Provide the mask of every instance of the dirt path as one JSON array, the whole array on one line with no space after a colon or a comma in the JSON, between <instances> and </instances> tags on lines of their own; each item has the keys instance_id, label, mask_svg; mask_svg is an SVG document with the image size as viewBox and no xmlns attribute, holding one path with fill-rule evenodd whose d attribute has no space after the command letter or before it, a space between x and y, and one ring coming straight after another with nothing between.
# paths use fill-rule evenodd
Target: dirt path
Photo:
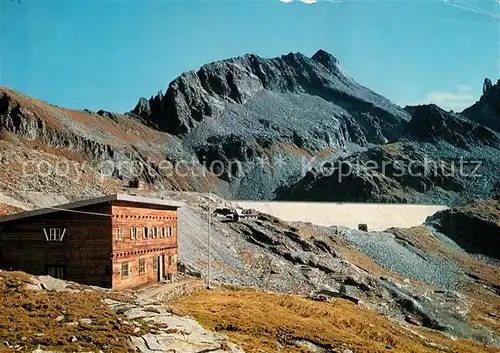
<instances>
[{"instance_id":1,"label":"dirt path","mask_svg":"<svg viewBox=\"0 0 500 353\"><path fill-rule=\"evenodd\" d=\"M136 292L138 297L142 299L154 299L160 301L164 301L188 293L192 292L196 290L204 287L204 282L202 279L192 278L184 279L174 282L164 282L142 288Z\"/></svg>"}]
</instances>

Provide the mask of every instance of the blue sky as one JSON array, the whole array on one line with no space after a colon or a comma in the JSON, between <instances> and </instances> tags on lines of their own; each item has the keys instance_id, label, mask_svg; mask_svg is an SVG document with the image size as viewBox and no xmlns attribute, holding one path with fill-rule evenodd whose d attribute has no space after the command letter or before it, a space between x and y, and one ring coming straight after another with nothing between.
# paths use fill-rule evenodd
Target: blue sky
<instances>
[{"instance_id":1,"label":"blue sky","mask_svg":"<svg viewBox=\"0 0 500 353\"><path fill-rule=\"evenodd\" d=\"M490 77L495 82L500 76L500 4L497 0L459 1L454 0L380 1L361 0L323 1L307 4L297 0L287 3L277 0L175 1L109 1L1 0L1 84L57 105L77 109L106 110L122 112L131 110L140 96L149 96L167 88L169 82L184 71L195 69L207 62L250 53L271 57L294 51L310 55L320 48L327 50L339 59L343 68L357 81L399 104L412 104L432 101L446 108L458 110L473 103L480 96L484 77Z\"/></svg>"}]
</instances>

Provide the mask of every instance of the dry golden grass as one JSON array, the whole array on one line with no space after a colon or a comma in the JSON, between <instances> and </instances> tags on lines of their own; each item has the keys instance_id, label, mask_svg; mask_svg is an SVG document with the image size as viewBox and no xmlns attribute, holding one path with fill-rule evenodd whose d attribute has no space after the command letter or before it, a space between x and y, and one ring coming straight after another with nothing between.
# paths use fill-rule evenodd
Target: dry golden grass
<instances>
[{"instance_id":1,"label":"dry golden grass","mask_svg":"<svg viewBox=\"0 0 500 353\"><path fill-rule=\"evenodd\" d=\"M55 350L63 352L86 351L127 352L131 351L126 340L133 332L132 326L121 324L118 320L119 316L110 311L108 307L101 302L105 294L98 292L65 293L47 292L40 292L24 289L25 284L30 282L29 276L21 272L13 272L1 271L0 276L0 352L11 352L5 342L12 346L17 344L23 347L22 351L32 351L40 345L46 350ZM67 325L87 317L92 320L92 324ZM60 321L55 320L59 315L64 315L64 319ZM72 335L76 337L77 341L71 342Z\"/></svg>"},{"instance_id":2,"label":"dry golden grass","mask_svg":"<svg viewBox=\"0 0 500 353\"><path fill-rule=\"evenodd\" d=\"M23 211L22 209L12 206L0 203L0 216L3 216L18 213Z\"/></svg>"},{"instance_id":3,"label":"dry golden grass","mask_svg":"<svg viewBox=\"0 0 500 353\"><path fill-rule=\"evenodd\" d=\"M278 351L283 352L308 352L305 348L297 346L296 341L308 341L327 349L342 347L348 347L357 353L405 352L412 353L427 353L436 352L435 344L439 345L443 352L485 353L499 352L495 348L482 345L471 341L459 340L455 341L433 331L415 328L415 333L376 313L361 308L347 301L340 299L330 302L317 302L299 296L274 294L244 290L222 291L202 291L177 299L170 304L178 314L193 316L208 329L227 334L232 341L238 344L247 352L274 352Z\"/></svg>"}]
</instances>

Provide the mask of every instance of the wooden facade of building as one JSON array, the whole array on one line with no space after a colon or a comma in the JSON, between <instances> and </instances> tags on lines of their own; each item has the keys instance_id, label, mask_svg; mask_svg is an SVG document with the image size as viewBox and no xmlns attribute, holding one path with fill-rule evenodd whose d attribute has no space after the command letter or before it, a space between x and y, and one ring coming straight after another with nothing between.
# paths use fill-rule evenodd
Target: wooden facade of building
<instances>
[{"instance_id":1,"label":"wooden facade of building","mask_svg":"<svg viewBox=\"0 0 500 353\"><path fill-rule=\"evenodd\" d=\"M127 288L167 279L173 279L177 272L178 238L177 210L179 205L170 201L123 195L110 196L63 205L54 208L37 210L0 218L0 267L4 269L18 270L37 275L45 274L85 284L116 288Z\"/></svg>"}]
</instances>

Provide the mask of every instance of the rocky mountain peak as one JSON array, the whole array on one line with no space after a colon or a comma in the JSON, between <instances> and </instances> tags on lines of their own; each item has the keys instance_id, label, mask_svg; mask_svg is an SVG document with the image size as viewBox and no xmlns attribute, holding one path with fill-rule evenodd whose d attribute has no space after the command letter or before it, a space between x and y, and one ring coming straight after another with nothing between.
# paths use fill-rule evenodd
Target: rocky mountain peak
<instances>
[{"instance_id":1,"label":"rocky mountain peak","mask_svg":"<svg viewBox=\"0 0 500 353\"><path fill-rule=\"evenodd\" d=\"M407 125L407 133L412 136L424 141L445 141L454 146L464 149L468 149L472 146L481 145L487 146L500 147L500 140L497 134L487 128L474 123L465 118L461 115L446 111L434 104L429 104L412 107L408 107L408 111L412 112L412 119Z\"/></svg>"},{"instance_id":2,"label":"rocky mountain peak","mask_svg":"<svg viewBox=\"0 0 500 353\"><path fill-rule=\"evenodd\" d=\"M408 119L407 114L389 101L347 77L338 68L339 62L334 56L323 50L319 50L312 58L300 53L291 53L274 58L263 58L253 54L249 54L235 58L209 63L198 70L184 73L171 82L164 96L156 96L149 99L149 106L142 98L131 113L138 115L155 127L167 132L179 135L188 134L194 127L210 119L219 119L231 104L243 105L265 92L271 92L279 94L305 94L318 97L350 110L354 104L359 111L376 110L378 116L391 116L391 120Z\"/></svg>"},{"instance_id":3,"label":"rocky mountain peak","mask_svg":"<svg viewBox=\"0 0 500 353\"><path fill-rule=\"evenodd\" d=\"M134 109L132 111L133 114L141 116L151 114L151 110L149 100L144 97L141 97L138 102Z\"/></svg>"},{"instance_id":4,"label":"rocky mountain peak","mask_svg":"<svg viewBox=\"0 0 500 353\"><path fill-rule=\"evenodd\" d=\"M462 114L471 120L478 122L500 133L500 78L495 85L489 78L485 78L483 85L483 94L478 102L463 111Z\"/></svg>"},{"instance_id":5,"label":"rocky mountain peak","mask_svg":"<svg viewBox=\"0 0 500 353\"><path fill-rule=\"evenodd\" d=\"M338 70L339 62L337 58L336 58L331 54L321 49L320 48L312 57L312 59L323 65L326 68L331 71L333 71Z\"/></svg>"},{"instance_id":6,"label":"rocky mountain peak","mask_svg":"<svg viewBox=\"0 0 500 353\"><path fill-rule=\"evenodd\" d=\"M496 84L492 84L492 82L489 78L485 78L483 85L483 94L480 100L483 104L490 105L496 112L500 114L500 78Z\"/></svg>"},{"instance_id":7,"label":"rocky mountain peak","mask_svg":"<svg viewBox=\"0 0 500 353\"><path fill-rule=\"evenodd\" d=\"M491 91L492 86L492 82L489 78L485 78L483 85L483 95L487 94L490 90Z\"/></svg>"}]
</instances>

